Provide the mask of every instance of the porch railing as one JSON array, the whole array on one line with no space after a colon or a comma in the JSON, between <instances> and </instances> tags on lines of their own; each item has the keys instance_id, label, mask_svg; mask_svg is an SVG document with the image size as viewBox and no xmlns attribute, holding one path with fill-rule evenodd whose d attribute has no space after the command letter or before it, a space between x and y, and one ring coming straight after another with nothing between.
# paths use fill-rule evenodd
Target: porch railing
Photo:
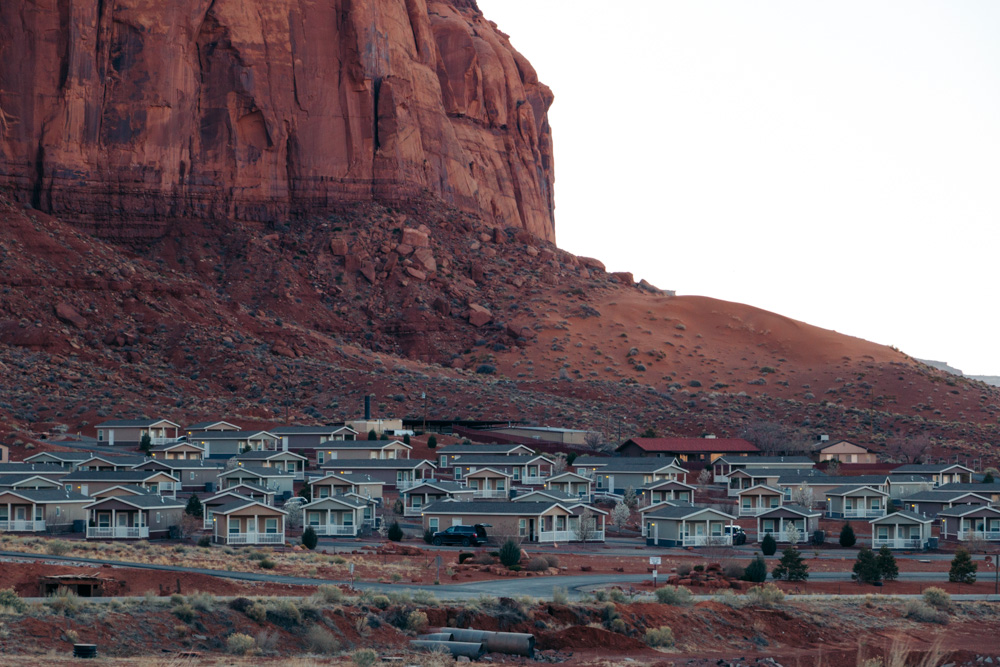
<instances>
[{"instance_id":1,"label":"porch railing","mask_svg":"<svg viewBox=\"0 0 1000 667\"><path fill-rule=\"evenodd\" d=\"M891 549L920 549L922 546L922 540L918 538L879 538L875 537L872 541L873 550L886 546Z\"/></svg>"},{"instance_id":2,"label":"porch railing","mask_svg":"<svg viewBox=\"0 0 1000 667\"><path fill-rule=\"evenodd\" d=\"M547 478L543 476L524 476L518 481L522 484L531 485L542 485Z\"/></svg>"},{"instance_id":3,"label":"porch railing","mask_svg":"<svg viewBox=\"0 0 1000 667\"><path fill-rule=\"evenodd\" d=\"M473 497L476 498L498 499L509 498L509 492L505 490L487 489L473 489Z\"/></svg>"},{"instance_id":4,"label":"porch railing","mask_svg":"<svg viewBox=\"0 0 1000 667\"><path fill-rule=\"evenodd\" d=\"M33 532L44 531L46 528L46 522L43 520L39 521L21 520L0 520L0 531L29 531Z\"/></svg>"},{"instance_id":5,"label":"porch railing","mask_svg":"<svg viewBox=\"0 0 1000 667\"><path fill-rule=\"evenodd\" d=\"M958 533L958 540L967 540L975 538L977 539L989 541L995 541L1000 540L1000 531L968 531L960 530Z\"/></svg>"},{"instance_id":6,"label":"porch railing","mask_svg":"<svg viewBox=\"0 0 1000 667\"><path fill-rule=\"evenodd\" d=\"M269 533L247 532L241 533L226 533L226 544L281 544L285 541L283 533Z\"/></svg>"},{"instance_id":7,"label":"porch railing","mask_svg":"<svg viewBox=\"0 0 1000 667\"><path fill-rule=\"evenodd\" d=\"M538 539L539 543L552 542L561 542L580 541L578 532L575 530L562 530L560 531L540 531ZM587 541L604 541L605 534L603 530L596 530L592 532Z\"/></svg>"},{"instance_id":8,"label":"porch railing","mask_svg":"<svg viewBox=\"0 0 1000 667\"><path fill-rule=\"evenodd\" d=\"M885 512L885 509L863 508L856 508L854 509L848 509L844 510L844 518L878 518L884 516Z\"/></svg>"},{"instance_id":9,"label":"porch railing","mask_svg":"<svg viewBox=\"0 0 1000 667\"><path fill-rule=\"evenodd\" d=\"M312 527L318 535L337 536L357 536L357 528L352 525L328 524L321 524L319 525L312 525Z\"/></svg>"},{"instance_id":10,"label":"porch railing","mask_svg":"<svg viewBox=\"0 0 1000 667\"><path fill-rule=\"evenodd\" d=\"M682 542L682 546L728 546L732 545L732 536L726 535L683 535Z\"/></svg>"},{"instance_id":11,"label":"porch railing","mask_svg":"<svg viewBox=\"0 0 1000 667\"><path fill-rule=\"evenodd\" d=\"M762 540L765 534L771 534L776 542L790 542L789 536L786 531L774 532L776 531L762 531L759 537ZM808 541L812 534L805 531L799 531L798 538L798 543L802 543Z\"/></svg>"},{"instance_id":12,"label":"porch railing","mask_svg":"<svg viewBox=\"0 0 1000 667\"><path fill-rule=\"evenodd\" d=\"M87 539L144 539L149 537L149 530L148 526L140 526L130 527L115 526L111 527L88 527L86 535Z\"/></svg>"}]
</instances>

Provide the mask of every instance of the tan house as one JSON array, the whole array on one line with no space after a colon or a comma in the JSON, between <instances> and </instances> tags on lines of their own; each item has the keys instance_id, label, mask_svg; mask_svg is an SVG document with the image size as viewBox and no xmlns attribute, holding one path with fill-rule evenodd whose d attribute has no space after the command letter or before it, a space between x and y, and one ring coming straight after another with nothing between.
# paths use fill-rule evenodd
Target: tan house
<instances>
[{"instance_id":1,"label":"tan house","mask_svg":"<svg viewBox=\"0 0 1000 667\"><path fill-rule=\"evenodd\" d=\"M835 460L843 464L872 464L879 463L876 454L865 447L843 440L834 442L822 442L813 447L813 452L819 462Z\"/></svg>"},{"instance_id":2,"label":"tan house","mask_svg":"<svg viewBox=\"0 0 1000 667\"><path fill-rule=\"evenodd\" d=\"M33 474L21 474L17 475L5 474L0 476L0 489L63 489L62 483L56 478Z\"/></svg>"},{"instance_id":3,"label":"tan house","mask_svg":"<svg viewBox=\"0 0 1000 667\"><path fill-rule=\"evenodd\" d=\"M836 519L852 519L856 518L871 519L884 516L889 502L889 494L874 487L862 485L845 485L826 492L826 517Z\"/></svg>"},{"instance_id":4,"label":"tan house","mask_svg":"<svg viewBox=\"0 0 1000 667\"><path fill-rule=\"evenodd\" d=\"M135 420L110 420L97 425L97 440L102 445L115 446L138 447L144 435L149 435L152 446L176 441L179 435L180 425L165 419L137 419Z\"/></svg>"},{"instance_id":5,"label":"tan house","mask_svg":"<svg viewBox=\"0 0 1000 667\"><path fill-rule=\"evenodd\" d=\"M216 495L221 495L225 493L234 493L246 498L260 502L267 505L275 506L275 491L250 482L241 482L229 487L223 491L219 491Z\"/></svg>"},{"instance_id":6,"label":"tan house","mask_svg":"<svg viewBox=\"0 0 1000 667\"><path fill-rule=\"evenodd\" d=\"M293 480L302 481L305 477L305 470L308 460L305 456L289 451L264 451L247 452L236 456L237 465L270 468L293 475Z\"/></svg>"},{"instance_id":7,"label":"tan house","mask_svg":"<svg viewBox=\"0 0 1000 667\"><path fill-rule=\"evenodd\" d=\"M590 499L593 491L593 480L589 477L572 472L567 471L560 474L554 475L546 480L543 487L548 490L560 491L566 495L580 499L585 501Z\"/></svg>"},{"instance_id":8,"label":"tan house","mask_svg":"<svg viewBox=\"0 0 1000 667\"><path fill-rule=\"evenodd\" d=\"M798 534L797 543L808 542L819 527L821 512L798 505L787 504L771 509L766 510L757 515L757 530L758 542L762 541L766 534L771 534L777 543L790 542L793 536L790 528L794 526Z\"/></svg>"},{"instance_id":9,"label":"tan house","mask_svg":"<svg viewBox=\"0 0 1000 667\"><path fill-rule=\"evenodd\" d=\"M273 468L246 465L223 471L216 476L219 482L218 490L225 490L241 483L248 482L275 491L277 496L285 493L292 494L294 482L294 474Z\"/></svg>"},{"instance_id":10,"label":"tan house","mask_svg":"<svg viewBox=\"0 0 1000 667\"><path fill-rule=\"evenodd\" d=\"M398 440L389 441L373 440L359 440L357 441L328 441L315 449L318 466L335 465L335 461L345 460L368 459L384 460L389 459L409 459L412 447Z\"/></svg>"},{"instance_id":11,"label":"tan house","mask_svg":"<svg viewBox=\"0 0 1000 667\"><path fill-rule=\"evenodd\" d=\"M125 496L145 496L150 495L155 496L159 494L143 487L132 485L120 485L106 488L93 493L90 497L90 502L100 499L112 497Z\"/></svg>"},{"instance_id":12,"label":"tan house","mask_svg":"<svg viewBox=\"0 0 1000 667\"><path fill-rule=\"evenodd\" d=\"M203 528L207 530L214 530L214 524L213 513L219 508L237 501L255 501L270 506L274 506L273 499L273 492L257 488L251 485L239 485L200 500L203 508Z\"/></svg>"},{"instance_id":13,"label":"tan house","mask_svg":"<svg viewBox=\"0 0 1000 667\"><path fill-rule=\"evenodd\" d=\"M123 485L136 485L158 493L176 498L176 492L180 485L180 480L173 475L160 471L129 470L121 471L87 471L79 470L62 477L61 482L66 490L79 493L86 496L91 496L95 493L114 486Z\"/></svg>"},{"instance_id":14,"label":"tan house","mask_svg":"<svg viewBox=\"0 0 1000 667\"><path fill-rule=\"evenodd\" d=\"M553 461L545 456L535 455L490 456L478 455L462 455L451 462L452 477L456 481L462 481L471 473L486 467L502 472L509 473L513 484L541 486L552 474Z\"/></svg>"},{"instance_id":15,"label":"tan house","mask_svg":"<svg viewBox=\"0 0 1000 667\"><path fill-rule=\"evenodd\" d=\"M371 524L374 513L374 502L370 500L363 500L354 495L336 495L315 500L303 506L303 526L312 527L318 536L331 536L356 537L364 526Z\"/></svg>"},{"instance_id":16,"label":"tan house","mask_svg":"<svg viewBox=\"0 0 1000 667\"><path fill-rule=\"evenodd\" d=\"M384 482L374 479L368 475L353 473L329 473L322 477L313 479L309 483L312 500L340 495L347 495L354 494L363 498L370 498L378 502L382 500Z\"/></svg>"},{"instance_id":17,"label":"tan house","mask_svg":"<svg viewBox=\"0 0 1000 667\"><path fill-rule=\"evenodd\" d=\"M696 487L674 479L669 479L653 483L639 490L641 504L654 505L666 501L676 501L688 503L694 503Z\"/></svg>"},{"instance_id":18,"label":"tan house","mask_svg":"<svg viewBox=\"0 0 1000 667\"><path fill-rule=\"evenodd\" d=\"M76 467L77 470L86 471L124 471L133 469L136 466L150 459L142 455L130 455L126 454L118 455L92 454L89 458L80 461Z\"/></svg>"},{"instance_id":19,"label":"tan house","mask_svg":"<svg viewBox=\"0 0 1000 667\"><path fill-rule=\"evenodd\" d=\"M761 513L782 506L784 499L784 494L781 489L766 485L758 485L738 491L738 517L756 516Z\"/></svg>"},{"instance_id":20,"label":"tan house","mask_svg":"<svg viewBox=\"0 0 1000 667\"><path fill-rule=\"evenodd\" d=\"M72 529L74 521L86 519L87 514L84 508L92 500L80 494L68 492L61 489L31 489L17 490L10 489L0 491L0 531L9 532L57 532L68 531Z\"/></svg>"},{"instance_id":21,"label":"tan house","mask_svg":"<svg viewBox=\"0 0 1000 667\"><path fill-rule=\"evenodd\" d=\"M90 518L86 534L87 539L140 539L165 538L169 536L170 527L179 525L186 504L173 498L151 495L123 495L98 499L85 506Z\"/></svg>"},{"instance_id":22,"label":"tan house","mask_svg":"<svg viewBox=\"0 0 1000 667\"><path fill-rule=\"evenodd\" d=\"M589 510L583 506L570 506L556 502L500 502L485 500L467 502L445 501L435 503L425 508L422 514L424 529L436 532L454 525L488 524L487 533L493 542L501 542L508 537L518 538L526 542L563 543L578 541L582 533L591 541L604 542L605 515L601 512ZM580 531L580 523L589 512L590 524L586 531Z\"/></svg>"},{"instance_id":23,"label":"tan house","mask_svg":"<svg viewBox=\"0 0 1000 667\"><path fill-rule=\"evenodd\" d=\"M204 458L204 449L196 444L183 441L167 444L157 445L150 448L150 457L159 460L199 460Z\"/></svg>"},{"instance_id":24,"label":"tan house","mask_svg":"<svg viewBox=\"0 0 1000 667\"><path fill-rule=\"evenodd\" d=\"M462 483L473 491L473 497L479 499L504 499L509 498L513 477L511 473L489 467L483 467L467 474Z\"/></svg>"},{"instance_id":25,"label":"tan house","mask_svg":"<svg viewBox=\"0 0 1000 667\"><path fill-rule=\"evenodd\" d=\"M282 545L285 540L285 520L287 512L250 499L238 499L213 509L212 514L214 520L213 539L216 543L231 545L255 545L259 544Z\"/></svg>"},{"instance_id":26,"label":"tan house","mask_svg":"<svg viewBox=\"0 0 1000 667\"><path fill-rule=\"evenodd\" d=\"M456 482L433 480L426 480L402 492L401 499L404 508L403 515L412 517L420 516L424 508L439 501L446 500L470 501L474 499L474 489L468 488Z\"/></svg>"}]
</instances>

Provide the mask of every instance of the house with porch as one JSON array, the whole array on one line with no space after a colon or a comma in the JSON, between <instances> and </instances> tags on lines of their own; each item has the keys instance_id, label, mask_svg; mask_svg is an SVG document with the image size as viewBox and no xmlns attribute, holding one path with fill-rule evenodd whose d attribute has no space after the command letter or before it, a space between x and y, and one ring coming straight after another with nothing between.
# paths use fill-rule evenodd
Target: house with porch
<instances>
[{"instance_id":1,"label":"house with porch","mask_svg":"<svg viewBox=\"0 0 1000 667\"><path fill-rule=\"evenodd\" d=\"M708 464L724 456L728 457L759 454L758 448L746 440L738 438L688 438L678 437L650 438L636 437L626 441L615 450L621 457L648 457L677 459L682 462L701 462Z\"/></svg>"},{"instance_id":2,"label":"house with porch","mask_svg":"<svg viewBox=\"0 0 1000 667\"><path fill-rule=\"evenodd\" d=\"M817 443L812 450L814 455L819 462L834 461L843 464L877 464L878 460L876 454L867 448L845 440L840 440L833 442L826 441Z\"/></svg>"},{"instance_id":3,"label":"house with porch","mask_svg":"<svg viewBox=\"0 0 1000 667\"><path fill-rule=\"evenodd\" d=\"M205 458L226 459L231 458L248 451L277 451L279 440L274 434L267 431L241 431L206 431L196 436L190 441L203 449Z\"/></svg>"},{"instance_id":4,"label":"house with porch","mask_svg":"<svg viewBox=\"0 0 1000 667\"><path fill-rule=\"evenodd\" d=\"M143 487L132 485L119 485L106 488L93 493L90 497L90 502L104 498L119 496L151 495L155 496L159 494Z\"/></svg>"},{"instance_id":5,"label":"house with porch","mask_svg":"<svg viewBox=\"0 0 1000 667\"><path fill-rule=\"evenodd\" d=\"M545 481L544 488L548 490L560 491L568 496L588 501L591 497L593 490L593 482L592 478L568 471L562 473L553 475Z\"/></svg>"},{"instance_id":6,"label":"house with porch","mask_svg":"<svg viewBox=\"0 0 1000 667\"><path fill-rule=\"evenodd\" d=\"M930 516L938 516L944 511L957 507L967 505L987 506L991 504L990 497L971 492L931 490L912 495L903 500L903 508L914 513Z\"/></svg>"},{"instance_id":7,"label":"house with porch","mask_svg":"<svg viewBox=\"0 0 1000 667\"><path fill-rule=\"evenodd\" d=\"M654 505L664 501L678 501L686 503L694 503L696 487L675 479L660 480L637 490L640 504L647 505Z\"/></svg>"},{"instance_id":8,"label":"house with porch","mask_svg":"<svg viewBox=\"0 0 1000 667\"><path fill-rule=\"evenodd\" d=\"M205 432L212 431L237 431L241 430L239 426L225 421L210 421L200 422L183 427L183 433L189 441L193 441L200 435Z\"/></svg>"},{"instance_id":9,"label":"house with porch","mask_svg":"<svg viewBox=\"0 0 1000 667\"><path fill-rule=\"evenodd\" d=\"M65 476L60 480L66 490L79 493L86 496L91 496L100 491L114 486L125 485L133 485L140 486L158 494L176 498L177 489L180 488L180 480L172 474L156 470L98 470L92 471L78 470Z\"/></svg>"},{"instance_id":10,"label":"house with porch","mask_svg":"<svg viewBox=\"0 0 1000 667\"><path fill-rule=\"evenodd\" d=\"M889 472L890 480L893 475L918 475L929 478L934 486L952 483L971 483L974 471L967 467L956 463L954 464L911 464L899 466Z\"/></svg>"},{"instance_id":11,"label":"house with porch","mask_svg":"<svg viewBox=\"0 0 1000 667\"><path fill-rule=\"evenodd\" d=\"M552 476L553 462L550 458L539 455L513 455L509 456L501 455L497 456L489 455L461 455L450 462L452 475L454 481L462 481L470 474L485 467L501 472L510 473L512 483L528 486L542 486L547 479Z\"/></svg>"},{"instance_id":12,"label":"house with porch","mask_svg":"<svg viewBox=\"0 0 1000 667\"><path fill-rule=\"evenodd\" d=\"M779 476L774 486L781 489L785 496L785 503L791 502L795 499L802 498L804 494L811 494L814 503L824 503L828 492L845 484L845 477L823 475L818 471L813 471L813 473L804 475L798 474Z\"/></svg>"},{"instance_id":13,"label":"house with porch","mask_svg":"<svg viewBox=\"0 0 1000 667\"><path fill-rule=\"evenodd\" d=\"M237 465L257 467L272 468L280 472L285 472L293 475L294 480L302 482L305 478L305 469L309 460L304 456L290 451L271 451L266 450L247 452L236 456Z\"/></svg>"},{"instance_id":14,"label":"house with porch","mask_svg":"<svg viewBox=\"0 0 1000 667\"><path fill-rule=\"evenodd\" d=\"M124 471L133 469L136 466L150 459L143 455L139 454L91 454L90 457L79 462L75 469L82 471Z\"/></svg>"},{"instance_id":15,"label":"house with porch","mask_svg":"<svg viewBox=\"0 0 1000 667\"><path fill-rule=\"evenodd\" d=\"M204 449L196 444L185 441L180 441L151 447L149 456L154 459L161 460L199 460L204 458Z\"/></svg>"},{"instance_id":16,"label":"house with porch","mask_svg":"<svg viewBox=\"0 0 1000 667\"><path fill-rule=\"evenodd\" d=\"M819 520L821 516L821 512L800 505L786 504L779 507L766 510L757 515L757 538L758 542L762 541L765 535L770 533L777 543L791 543L791 527L797 528L798 538L797 543L808 542L815 531L819 529Z\"/></svg>"},{"instance_id":17,"label":"house with porch","mask_svg":"<svg viewBox=\"0 0 1000 667\"><path fill-rule=\"evenodd\" d=\"M968 541L972 539L988 542L1000 542L1000 510L987 505L962 505L943 510L938 515L941 521L940 534L941 539L956 539L960 541Z\"/></svg>"},{"instance_id":18,"label":"house with porch","mask_svg":"<svg viewBox=\"0 0 1000 667\"><path fill-rule=\"evenodd\" d=\"M224 470L225 462L220 459L209 460L201 459L168 459L164 460L154 459L137 466L132 470L141 471L160 471L178 477L180 491L202 491L215 492L218 475Z\"/></svg>"},{"instance_id":19,"label":"house with porch","mask_svg":"<svg viewBox=\"0 0 1000 667\"><path fill-rule=\"evenodd\" d=\"M765 485L759 485L739 490L737 498L738 516L743 517L756 516L763 512L782 506L784 502L784 492L777 487Z\"/></svg>"},{"instance_id":20,"label":"house with porch","mask_svg":"<svg viewBox=\"0 0 1000 667\"><path fill-rule=\"evenodd\" d=\"M225 470L217 475L218 485L218 490L224 490L242 483L248 482L275 491L275 495L292 494L294 482L294 474L268 467L244 465L229 470Z\"/></svg>"},{"instance_id":21,"label":"house with porch","mask_svg":"<svg viewBox=\"0 0 1000 667\"><path fill-rule=\"evenodd\" d=\"M38 464L58 466L65 469L68 472L77 469L80 463L89 459L94 455L94 452L86 451L74 451L70 452L43 452L24 458L24 464Z\"/></svg>"},{"instance_id":22,"label":"house with porch","mask_svg":"<svg viewBox=\"0 0 1000 667\"><path fill-rule=\"evenodd\" d=\"M605 513L579 505L571 506L556 502L500 502L485 500L467 502L447 501L437 502L425 508L422 514L424 529L434 532L456 525L468 525L483 524L489 525L487 532L493 542L502 543L506 537L517 537L526 542L561 543L580 541L580 536L587 537L587 541L604 542ZM581 531L581 522L589 519L590 523L585 531Z\"/></svg>"},{"instance_id":23,"label":"house with porch","mask_svg":"<svg viewBox=\"0 0 1000 667\"><path fill-rule=\"evenodd\" d=\"M418 482L435 477L436 465L428 460L403 458L405 459L348 459L329 462L321 469L327 473L334 473L339 475L356 474L369 476L373 481L383 483L385 487L393 487L399 491L406 490Z\"/></svg>"},{"instance_id":24,"label":"house with porch","mask_svg":"<svg viewBox=\"0 0 1000 667\"><path fill-rule=\"evenodd\" d=\"M806 456L769 456L747 455L748 456L722 457L715 460L712 466L715 483L723 483L727 482L729 474L736 470L762 469L771 471L790 472L804 471L814 468L814 462Z\"/></svg>"},{"instance_id":25,"label":"house with porch","mask_svg":"<svg viewBox=\"0 0 1000 667\"><path fill-rule=\"evenodd\" d=\"M382 501L385 483L374 479L369 475L357 473L328 473L323 476L310 480L309 484L312 500L340 495L356 495L361 498L369 498L378 503Z\"/></svg>"},{"instance_id":26,"label":"house with porch","mask_svg":"<svg viewBox=\"0 0 1000 667\"><path fill-rule=\"evenodd\" d=\"M950 483L939 486L934 490L945 492L971 492L981 496L988 497L993 505L1000 505L1000 482L986 483L978 483L974 482L969 484L955 483Z\"/></svg>"},{"instance_id":27,"label":"house with porch","mask_svg":"<svg viewBox=\"0 0 1000 667\"><path fill-rule=\"evenodd\" d=\"M464 486L460 483L451 481L427 480L417 484L402 492L400 498L404 508L403 515L411 517L420 516L424 508L437 502L445 500L472 501L475 497L475 489Z\"/></svg>"},{"instance_id":28,"label":"house with porch","mask_svg":"<svg viewBox=\"0 0 1000 667\"><path fill-rule=\"evenodd\" d=\"M0 475L0 489L64 489L63 484L52 477L45 477L41 475L33 474L6 474Z\"/></svg>"},{"instance_id":29,"label":"house with porch","mask_svg":"<svg viewBox=\"0 0 1000 667\"><path fill-rule=\"evenodd\" d=\"M336 442L353 441L357 439L358 432L346 425L292 426L285 425L274 428L270 431L281 439L280 449L291 451L304 455L311 459L316 457L311 453L321 448L328 442Z\"/></svg>"},{"instance_id":30,"label":"house with porch","mask_svg":"<svg viewBox=\"0 0 1000 667\"><path fill-rule=\"evenodd\" d=\"M884 482L885 488L881 489L888 491L892 500L903 500L918 493L932 490L936 488L931 478L926 476L913 474L898 474L884 475ZM865 482L855 481L852 476L853 483L867 483Z\"/></svg>"},{"instance_id":31,"label":"house with porch","mask_svg":"<svg viewBox=\"0 0 1000 667\"><path fill-rule=\"evenodd\" d=\"M86 539L151 539L168 537L170 527L179 525L186 504L173 498L150 494L148 495L124 495L108 497L95 500L84 507L89 517L89 524L86 533Z\"/></svg>"},{"instance_id":32,"label":"house with porch","mask_svg":"<svg viewBox=\"0 0 1000 667\"><path fill-rule=\"evenodd\" d=\"M473 492L473 497L477 499L505 499L509 498L512 486L513 474L508 472L490 467L483 467L468 473L461 482L455 483L463 484Z\"/></svg>"},{"instance_id":33,"label":"house with porch","mask_svg":"<svg viewBox=\"0 0 1000 667\"><path fill-rule=\"evenodd\" d=\"M903 510L869 520L872 530L872 549L877 550L884 546L893 549L924 549L932 535L933 518Z\"/></svg>"},{"instance_id":34,"label":"house with porch","mask_svg":"<svg viewBox=\"0 0 1000 667\"><path fill-rule=\"evenodd\" d=\"M453 461L463 455L472 456L531 456L536 453L533 449L521 444L454 444L439 447L435 450L438 457L438 465L439 469L451 468Z\"/></svg>"},{"instance_id":35,"label":"house with porch","mask_svg":"<svg viewBox=\"0 0 1000 667\"><path fill-rule=\"evenodd\" d=\"M85 496L60 489L2 489L0 493L0 532L65 532L72 529L74 520L86 520L87 514L84 508L92 500Z\"/></svg>"},{"instance_id":36,"label":"house with porch","mask_svg":"<svg viewBox=\"0 0 1000 667\"><path fill-rule=\"evenodd\" d=\"M352 494L330 496L315 500L303 506L303 526L311 527L321 536L356 537L365 526L370 526L373 522L375 503L370 499L366 500Z\"/></svg>"},{"instance_id":37,"label":"house with porch","mask_svg":"<svg viewBox=\"0 0 1000 667\"><path fill-rule=\"evenodd\" d=\"M732 544L732 535L726 534L725 527L733 522L736 517L730 514L714 508L694 505L682 505L672 506L666 503L662 503L651 511L643 512L643 523L647 546L674 547L727 546Z\"/></svg>"},{"instance_id":38,"label":"house with porch","mask_svg":"<svg viewBox=\"0 0 1000 667\"><path fill-rule=\"evenodd\" d=\"M666 461L661 459L627 458L622 457L594 460L597 457L588 457L589 460L578 466L575 460L573 466L578 474L591 477L594 481L594 491L622 495L630 488L638 492L642 488L661 481L673 480L684 481L688 471L673 459Z\"/></svg>"},{"instance_id":39,"label":"house with porch","mask_svg":"<svg viewBox=\"0 0 1000 667\"><path fill-rule=\"evenodd\" d=\"M889 498L889 494L874 487L865 485L848 484L834 489L826 493L826 517L833 519L874 519L885 515ZM845 478L846 482L851 478Z\"/></svg>"},{"instance_id":40,"label":"house with porch","mask_svg":"<svg viewBox=\"0 0 1000 667\"><path fill-rule=\"evenodd\" d=\"M212 538L215 543L231 545L282 545L285 541L285 519L287 515L285 511L248 498L243 498L212 508L213 528Z\"/></svg>"},{"instance_id":41,"label":"house with porch","mask_svg":"<svg viewBox=\"0 0 1000 667\"><path fill-rule=\"evenodd\" d=\"M100 423L96 426L98 444L106 446L138 447L144 436L149 435L151 444L156 445L175 441L179 436L180 425L165 419L134 419L132 420L111 420Z\"/></svg>"},{"instance_id":42,"label":"house with porch","mask_svg":"<svg viewBox=\"0 0 1000 667\"><path fill-rule=\"evenodd\" d=\"M330 465L340 460L374 459L378 460L395 459L409 459L412 447L399 440L384 441L380 440L359 440L357 441L328 441L321 447L314 449L318 466Z\"/></svg>"},{"instance_id":43,"label":"house with porch","mask_svg":"<svg viewBox=\"0 0 1000 667\"><path fill-rule=\"evenodd\" d=\"M275 499L275 491L251 482L241 482L229 487L223 491L219 491L215 495L223 493L234 493L246 498L249 498L270 506L277 506Z\"/></svg>"}]
</instances>

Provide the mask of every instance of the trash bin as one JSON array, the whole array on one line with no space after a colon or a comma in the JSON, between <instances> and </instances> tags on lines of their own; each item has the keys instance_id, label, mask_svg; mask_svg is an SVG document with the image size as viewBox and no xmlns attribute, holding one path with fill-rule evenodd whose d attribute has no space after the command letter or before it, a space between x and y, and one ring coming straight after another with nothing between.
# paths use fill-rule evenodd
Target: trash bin
<instances>
[{"instance_id":1,"label":"trash bin","mask_svg":"<svg viewBox=\"0 0 1000 667\"><path fill-rule=\"evenodd\" d=\"M74 520L73 523L73 529L72 529L74 533L81 533L85 532L86 528L86 519L81 519L79 520Z\"/></svg>"}]
</instances>

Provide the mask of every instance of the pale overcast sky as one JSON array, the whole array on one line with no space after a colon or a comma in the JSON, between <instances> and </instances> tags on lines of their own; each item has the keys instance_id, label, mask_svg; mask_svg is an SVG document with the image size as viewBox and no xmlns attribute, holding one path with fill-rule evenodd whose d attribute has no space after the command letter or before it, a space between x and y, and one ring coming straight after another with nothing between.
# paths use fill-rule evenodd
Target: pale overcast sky
<instances>
[{"instance_id":1,"label":"pale overcast sky","mask_svg":"<svg viewBox=\"0 0 1000 667\"><path fill-rule=\"evenodd\" d=\"M997 299L1000 207L1000 1L733 2L651 0L625 3L585 0L479 0L480 9L507 34L557 96L550 113L556 156L556 234L561 248L603 260L610 270L628 270L662 288L751 304L823 327L897 347L915 357L945 361L969 374L1000 374L1000 306Z\"/></svg>"}]
</instances>

